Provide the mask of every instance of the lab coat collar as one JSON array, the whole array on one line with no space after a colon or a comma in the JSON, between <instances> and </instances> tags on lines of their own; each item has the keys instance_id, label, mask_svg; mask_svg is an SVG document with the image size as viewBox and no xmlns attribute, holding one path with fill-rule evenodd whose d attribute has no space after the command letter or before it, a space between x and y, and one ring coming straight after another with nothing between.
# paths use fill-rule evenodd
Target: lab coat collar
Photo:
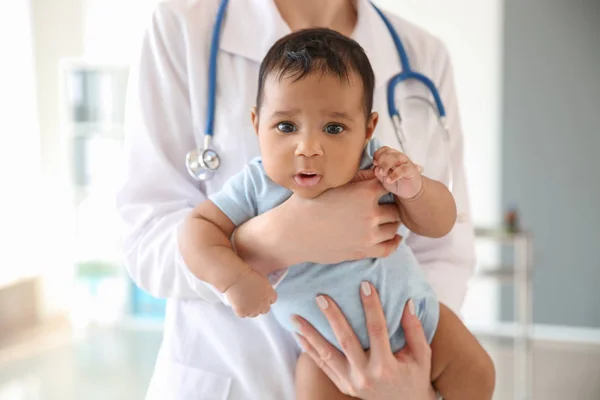
<instances>
[{"instance_id":1,"label":"lab coat collar","mask_svg":"<svg viewBox=\"0 0 600 400\"><path fill-rule=\"evenodd\" d=\"M230 0L223 24L220 43L220 50L242 56L260 63L273 43L283 36L291 32L290 28L282 18L273 0ZM376 80L376 88L386 83L392 75L401 72L396 52L389 51L392 40L384 23L368 0L357 0L357 8L358 20L352 38L358 42L364 49L371 62Z\"/></svg>"}]
</instances>

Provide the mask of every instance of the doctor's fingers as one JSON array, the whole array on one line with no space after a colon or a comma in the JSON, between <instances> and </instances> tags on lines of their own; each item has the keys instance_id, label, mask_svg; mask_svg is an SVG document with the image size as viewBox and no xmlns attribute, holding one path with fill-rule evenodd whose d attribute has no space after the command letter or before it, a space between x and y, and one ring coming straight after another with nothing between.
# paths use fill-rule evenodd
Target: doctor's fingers
<instances>
[{"instance_id":1,"label":"doctor's fingers","mask_svg":"<svg viewBox=\"0 0 600 400\"><path fill-rule=\"evenodd\" d=\"M381 363L388 359L392 359L392 354L386 321L382 306L377 292L374 286L370 282L364 281L361 284L361 298L365 314L370 346L370 350L369 357L376 363Z\"/></svg>"},{"instance_id":2,"label":"doctor's fingers","mask_svg":"<svg viewBox=\"0 0 600 400\"><path fill-rule=\"evenodd\" d=\"M377 235L375 239L375 243L379 243L387 241L394 238L396 235L400 225L400 222L392 222L388 223L379 225Z\"/></svg>"},{"instance_id":3,"label":"doctor's fingers","mask_svg":"<svg viewBox=\"0 0 600 400\"><path fill-rule=\"evenodd\" d=\"M421 323L416 313L414 300L410 299L405 305L401 321L401 325L404 331L406 340L406 346L401 350L395 354L396 359L401 360L414 359L418 365L422 367L431 368L431 363L432 351L426 337Z\"/></svg>"},{"instance_id":4,"label":"doctor's fingers","mask_svg":"<svg viewBox=\"0 0 600 400\"><path fill-rule=\"evenodd\" d=\"M343 314L335 302L329 297L325 295L319 295L316 300L319 307L324 314L339 344L339 346L353 369L361 369L367 364L367 356L361 344L352 328ZM349 295L356 295L356 293L349 293Z\"/></svg>"},{"instance_id":5,"label":"doctor's fingers","mask_svg":"<svg viewBox=\"0 0 600 400\"><path fill-rule=\"evenodd\" d=\"M295 336L303 349L309 356L313 361L328 377L343 394L347 386L343 380L334 372L332 368L323 361L314 347L301 335L294 333Z\"/></svg>"},{"instance_id":6,"label":"doctor's fingers","mask_svg":"<svg viewBox=\"0 0 600 400\"><path fill-rule=\"evenodd\" d=\"M382 196L388 193L388 192L383 186L378 178L376 177L373 171L373 178L368 180L360 181L353 183L349 187L349 196L358 201L370 202L376 204Z\"/></svg>"},{"instance_id":7,"label":"doctor's fingers","mask_svg":"<svg viewBox=\"0 0 600 400\"><path fill-rule=\"evenodd\" d=\"M352 179L349 183L353 183L367 181L372 180L376 177L374 171L371 167L370 169L358 170L354 177Z\"/></svg>"},{"instance_id":8,"label":"doctor's fingers","mask_svg":"<svg viewBox=\"0 0 600 400\"><path fill-rule=\"evenodd\" d=\"M303 348L320 368L330 376L330 374L339 377L347 375L349 368L348 361L339 350L329 343L320 333L316 331L312 325L299 316L294 316L292 320L299 332L297 335Z\"/></svg>"},{"instance_id":9,"label":"doctor's fingers","mask_svg":"<svg viewBox=\"0 0 600 400\"><path fill-rule=\"evenodd\" d=\"M382 205L376 205L375 212L374 221L377 226L390 223L401 223L400 213L397 206L394 204L384 204Z\"/></svg>"},{"instance_id":10,"label":"doctor's fingers","mask_svg":"<svg viewBox=\"0 0 600 400\"><path fill-rule=\"evenodd\" d=\"M398 248L399 245L403 238L399 235L397 233L392 239L382 242L372 247L365 252L366 258L383 258L387 257Z\"/></svg>"}]
</instances>

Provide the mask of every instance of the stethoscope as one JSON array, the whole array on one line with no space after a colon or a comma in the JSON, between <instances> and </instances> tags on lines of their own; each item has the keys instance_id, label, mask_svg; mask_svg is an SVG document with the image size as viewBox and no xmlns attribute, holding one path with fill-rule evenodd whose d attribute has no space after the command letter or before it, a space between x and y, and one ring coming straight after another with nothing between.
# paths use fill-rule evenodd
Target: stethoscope
<instances>
[{"instance_id":1,"label":"stethoscope","mask_svg":"<svg viewBox=\"0 0 600 400\"><path fill-rule=\"evenodd\" d=\"M395 101L395 90L397 85L412 79L425 85L433 97L434 102L419 96L410 96L406 99L413 98L424 102L430 107L436 110L438 121L443 130L448 163L448 187L451 192L453 188L453 179L452 166L450 160L450 137L445 121L446 112L438 91L432 81L424 75L412 70L404 47L396 31L388 19L376 6L372 4L388 29L397 49L403 71L390 79L387 88L387 98L388 112L393 124L395 133L402 152L409 155L406 136L404 135L403 122ZM221 163L219 155L211 146L215 115L217 56L221 29L225 11L229 0L222 0L217 14L211 44L209 64L209 81L207 104L207 119L205 131L203 148L190 151L186 156L186 166L191 176L198 181L205 181L211 178L219 167Z\"/></svg>"}]
</instances>

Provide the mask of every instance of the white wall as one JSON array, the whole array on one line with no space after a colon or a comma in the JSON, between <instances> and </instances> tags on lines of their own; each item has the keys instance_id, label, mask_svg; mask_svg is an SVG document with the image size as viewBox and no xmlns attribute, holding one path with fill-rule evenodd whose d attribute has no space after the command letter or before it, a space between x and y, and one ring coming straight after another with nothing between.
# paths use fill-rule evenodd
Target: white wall
<instances>
[{"instance_id":1,"label":"white wall","mask_svg":"<svg viewBox=\"0 0 600 400\"><path fill-rule=\"evenodd\" d=\"M43 318L66 311L70 305L70 297L73 292L73 280L75 252L74 221L68 134L61 125L61 102L60 60L67 58L85 58L91 62L114 63L127 62L131 54L132 47L136 45L142 25L148 22L147 14L156 0L30 0L33 29L34 62L23 59L25 47L11 50L18 62L2 64L15 67L6 77L10 81L18 70L22 77L30 64L32 79L14 82L24 94L28 88L27 83L35 84L37 103L33 100L34 107L30 113L35 113L35 105L39 122L39 135L33 135L41 144L41 154L33 155L35 148L30 145L21 147L31 149L32 157L41 168L40 183L28 186L36 189L32 196L22 194L17 198L24 204L23 198L37 199L36 205L43 211L38 219L32 224L17 224L24 232L22 236L38 233L40 239L34 247L19 252L24 260L21 264L35 267L35 273L42 274L41 309ZM23 18L26 18L24 2L16 1L0 7L0 21L3 26L16 26L10 35L5 35L7 44L0 42L4 48L12 48L14 34L25 34L29 26ZM29 119L18 114L10 117L24 130L36 119L32 114ZM11 177L17 177L13 170L21 158L11 163L11 168L2 169ZM25 152L13 152L14 147L0 146L16 156L23 157ZM5 7L18 8L20 13L4 11ZM21 217L25 212L12 213ZM19 239L23 247L27 241ZM13 101L11 97L6 97L6 101ZM1 20L4 15L8 21Z\"/></svg>"},{"instance_id":2,"label":"white wall","mask_svg":"<svg viewBox=\"0 0 600 400\"><path fill-rule=\"evenodd\" d=\"M597 154L600 147L600 1L580 0L561 1L507 0L506 5L504 104L503 161L502 198L505 203L517 202L523 225L534 233L534 249L533 310L535 323L600 328L600 260L597 255L600 238L600 178L600 159ZM512 314L511 292L507 290L503 295L503 318L510 319Z\"/></svg>"},{"instance_id":3,"label":"white wall","mask_svg":"<svg viewBox=\"0 0 600 400\"><path fill-rule=\"evenodd\" d=\"M73 269L72 254L71 195L70 196L67 149L60 125L60 112L59 61L65 57L79 57L82 53L82 7L81 0L32 0L34 30L37 103L41 143L42 184L37 189L36 197L44 213L35 225L40 231L42 239L37 247L31 250L40 252L40 266L43 277L42 297L41 302L43 316L49 316L67 309L72 286Z\"/></svg>"},{"instance_id":4,"label":"white wall","mask_svg":"<svg viewBox=\"0 0 600 400\"><path fill-rule=\"evenodd\" d=\"M474 221L478 225L496 225L501 221L500 198L500 127L503 9L504 0L377 0L378 5L424 28L444 41L448 47L454 67L465 140L465 159L469 191ZM497 285L481 282L473 285L470 291L463 311L467 320L484 323L497 317ZM494 248L479 248L478 255L482 264L492 263L498 258Z\"/></svg>"},{"instance_id":5,"label":"white wall","mask_svg":"<svg viewBox=\"0 0 600 400\"><path fill-rule=\"evenodd\" d=\"M139 46L140 36L150 20L150 14L158 0L78 0L83 4L84 12L84 55L87 59L100 60L104 63L112 63L125 64L131 61L132 54ZM110 25L110 29L105 28Z\"/></svg>"},{"instance_id":6,"label":"white wall","mask_svg":"<svg viewBox=\"0 0 600 400\"><path fill-rule=\"evenodd\" d=\"M36 227L38 221L34 215L39 208L35 199L40 181L40 165L39 160L40 146L36 111L31 8L28 1L0 2L0 47L3 53L3 58L0 64L0 126L2 130L0 137L0 179L2 190L0 198L0 253L1 257L0 276L0 286L12 283L16 280L36 274L36 248L39 238Z\"/></svg>"}]
</instances>

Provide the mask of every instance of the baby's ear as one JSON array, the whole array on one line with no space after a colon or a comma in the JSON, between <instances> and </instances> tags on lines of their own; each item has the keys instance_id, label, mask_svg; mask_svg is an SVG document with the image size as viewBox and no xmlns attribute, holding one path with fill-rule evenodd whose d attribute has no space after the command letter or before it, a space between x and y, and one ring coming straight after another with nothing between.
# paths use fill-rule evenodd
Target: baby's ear
<instances>
[{"instance_id":1,"label":"baby's ear","mask_svg":"<svg viewBox=\"0 0 600 400\"><path fill-rule=\"evenodd\" d=\"M258 111L256 106L255 106L251 108L251 119L255 132L256 135L258 135L258 128L259 120Z\"/></svg>"},{"instance_id":2,"label":"baby's ear","mask_svg":"<svg viewBox=\"0 0 600 400\"><path fill-rule=\"evenodd\" d=\"M367 120L366 137L366 142L368 142L372 137L374 133L374 131L377 125L379 116L377 112L373 112L369 117L368 122Z\"/></svg>"}]
</instances>

